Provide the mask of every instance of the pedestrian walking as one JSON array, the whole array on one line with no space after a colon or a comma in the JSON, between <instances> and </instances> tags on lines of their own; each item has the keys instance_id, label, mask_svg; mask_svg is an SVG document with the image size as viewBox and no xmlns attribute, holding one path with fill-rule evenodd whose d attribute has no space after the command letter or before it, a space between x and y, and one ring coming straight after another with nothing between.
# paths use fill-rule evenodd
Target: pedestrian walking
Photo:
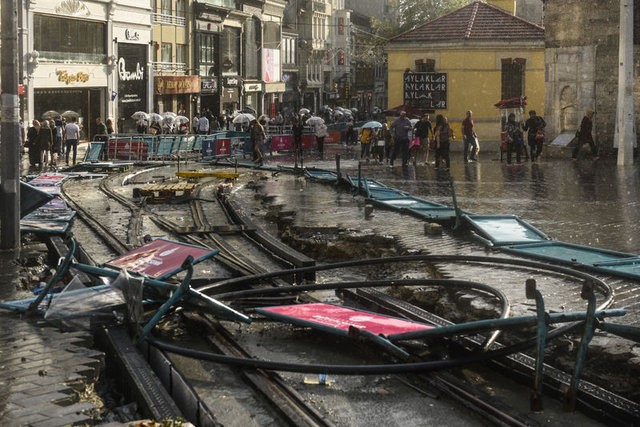
<instances>
[{"instance_id":1,"label":"pedestrian walking","mask_svg":"<svg viewBox=\"0 0 640 427\"><path fill-rule=\"evenodd\" d=\"M27 133L27 138L26 143L28 150L28 155L29 159L30 167L34 168L40 165L40 156L41 158L40 150L38 146L38 135L42 126L38 120L32 120L32 126L28 128Z\"/></svg>"},{"instance_id":2,"label":"pedestrian walking","mask_svg":"<svg viewBox=\"0 0 640 427\"><path fill-rule=\"evenodd\" d=\"M136 125L136 129L137 133L142 134L148 133L147 132L148 128L148 124L146 119L143 117L141 117L137 120Z\"/></svg>"},{"instance_id":3,"label":"pedestrian walking","mask_svg":"<svg viewBox=\"0 0 640 427\"><path fill-rule=\"evenodd\" d=\"M419 164L424 158L424 165L428 164L429 150L429 134L433 133L432 125L429 114L424 114L414 127L413 133L414 137L419 137L420 145L413 147L410 154L413 158L413 165Z\"/></svg>"},{"instance_id":4,"label":"pedestrian walking","mask_svg":"<svg viewBox=\"0 0 640 427\"><path fill-rule=\"evenodd\" d=\"M55 119L54 126L54 144L57 148L56 153L59 158L61 158L65 151L64 131L66 123L65 119L61 116L59 116Z\"/></svg>"},{"instance_id":5,"label":"pedestrian walking","mask_svg":"<svg viewBox=\"0 0 640 427\"><path fill-rule=\"evenodd\" d=\"M53 142L53 133L48 120L44 119L41 125L40 131L38 135L37 142L40 152L40 165L42 169L46 168L48 166L50 159L50 155Z\"/></svg>"},{"instance_id":6,"label":"pedestrian walking","mask_svg":"<svg viewBox=\"0 0 640 427\"><path fill-rule=\"evenodd\" d=\"M253 153L253 162L260 166L264 165L263 164L263 152L262 154L263 147L266 142L266 134L263 126L257 119L253 119L250 124L250 138L252 143Z\"/></svg>"},{"instance_id":7,"label":"pedestrian walking","mask_svg":"<svg viewBox=\"0 0 640 427\"><path fill-rule=\"evenodd\" d=\"M373 144L373 137L374 133L372 128L362 128L360 134L360 141L361 147L360 160L364 159L368 162L370 157L371 147L372 142Z\"/></svg>"},{"instance_id":8,"label":"pedestrian walking","mask_svg":"<svg viewBox=\"0 0 640 427\"><path fill-rule=\"evenodd\" d=\"M578 130L576 135L577 137L577 143L573 150L572 155L572 159L576 160L579 152L581 148L584 144L590 144L591 152L595 159L599 158L598 157L598 152L597 147L593 138L592 132L593 124L593 117L595 113L592 109L588 109L585 114L581 122L580 128Z\"/></svg>"},{"instance_id":9,"label":"pedestrian walking","mask_svg":"<svg viewBox=\"0 0 640 427\"><path fill-rule=\"evenodd\" d=\"M95 131L93 137L93 141L107 141L108 139L108 135L107 126L102 121L101 117L99 116L95 118L96 126Z\"/></svg>"},{"instance_id":10,"label":"pedestrian walking","mask_svg":"<svg viewBox=\"0 0 640 427\"><path fill-rule=\"evenodd\" d=\"M542 151L545 137L544 128L546 127L546 123L542 117L537 115L536 110L529 110L529 118L524 122L523 130L527 132L527 141L529 146L531 162L536 162Z\"/></svg>"},{"instance_id":11,"label":"pedestrian walking","mask_svg":"<svg viewBox=\"0 0 640 427\"><path fill-rule=\"evenodd\" d=\"M382 124L381 133L382 138L384 141L384 155L385 163L389 164L394 148L394 142L392 134L388 127L386 122Z\"/></svg>"},{"instance_id":12,"label":"pedestrian walking","mask_svg":"<svg viewBox=\"0 0 640 427\"><path fill-rule=\"evenodd\" d=\"M69 157L72 150L72 164L75 165L76 164L77 150L80 133L80 129L76 122L77 122L77 118L74 116L72 116L69 123L65 124L65 161L66 165L69 165Z\"/></svg>"},{"instance_id":13,"label":"pedestrian walking","mask_svg":"<svg viewBox=\"0 0 640 427\"><path fill-rule=\"evenodd\" d=\"M390 161L390 166L392 166L400 150L402 157L402 165L406 166L409 159L409 147L410 135L413 127L410 121L406 116L406 111L401 111L398 119L396 119L390 128L394 139L394 147Z\"/></svg>"},{"instance_id":14,"label":"pedestrian walking","mask_svg":"<svg viewBox=\"0 0 640 427\"><path fill-rule=\"evenodd\" d=\"M463 154L463 158L465 163L471 161L476 161L477 157L478 149L477 138L474 127L474 122L472 116L473 114L471 110L466 112L466 116L462 123L463 145L464 143Z\"/></svg>"},{"instance_id":15,"label":"pedestrian walking","mask_svg":"<svg viewBox=\"0 0 640 427\"><path fill-rule=\"evenodd\" d=\"M512 154L514 150L516 154L516 162L521 164L521 154L524 143L523 138L523 134L520 128L520 123L516 122L514 113L510 113L505 127L505 131L507 136L507 164L512 164Z\"/></svg>"},{"instance_id":16,"label":"pedestrian walking","mask_svg":"<svg viewBox=\"0 0 640 427\"><path fill-rule=\"evenodd\" d=\"M328 135L327 130L327 126L323 123L318 123L316 126L315 137L316 135L316 143L319 156L320 160L323 160L324 156L324 138Z\"/></svg>"},{"instance_id":17,"label":"pedestrian walking","mask_svg":"<svg viewBox=\"0 0 640 427\"><path fill-rule=\"evenodd\" d=\"M294 116L292 120L292 149L294 157L294 161L296 168L299 160L302 165L303 147L302 148L303 141L304 126L299 118Z\"/></svg>"},{"instance_id":18,"label":"pedestrian walking","mask_svg":"<svg viewBox=\"0 0 640 427\"><path fill-rule=\"evenodd\" d=\"M206 114L202 114L199 118L198 120L198 124L197 133L201 135L207 135L209 132L210 125L209 120L206 116Z\"/></svg>"},{"instance_id":19,"label":"pedestrian walking","mask_svg":"<svg viewBox=\"0 0 640 427\"><path fill-rule=\"evenodd\" d=\"M110 118L108 118L105 123L107 130L107 134L109 137L114 134L115 134L115 130L113 122L114 121Z\"/></svg>"},{"instance_id":20,"label":"pedestrian walking","mask_svg":"<svg viewBox=\"0 0 640 427\"><path fill-rule=\"evenodd\" d=\"M434 166L437 170L440 166L442 160L445 162L445 170L450 169L450 140L453 136L453 132L446 117L441 114L436 116L436 123L434 132L435 146L436 147L435 154L435 164Z\"/></svg>"}]
</instances>

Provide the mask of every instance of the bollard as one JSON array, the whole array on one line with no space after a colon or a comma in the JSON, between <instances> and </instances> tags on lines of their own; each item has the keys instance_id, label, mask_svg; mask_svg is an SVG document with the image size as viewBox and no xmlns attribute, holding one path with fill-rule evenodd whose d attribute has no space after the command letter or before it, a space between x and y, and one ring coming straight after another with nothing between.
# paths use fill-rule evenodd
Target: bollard
<instances>
[{"instance_id":1,"label":"bollard","mask_svg":"<svg viewBox=\"0 0 640 427\"><path fill-rule=\"evenodd\" d=\"M548 328L544 302L542 295L536 288L536 281L533 279L526 279L526 297L529 299L535 299L537 320L536 349L535 366L534 387L530 399L530 407L532 411L542 411L543 407L542 402L542 386L544 358L544 350L547 338Z\"/></svg>"},{"instance_id":2,"label":"bollard","mask_svg":"<svg viewBox=\"0 0 640 427\"><path fill-rule=\"evenodd\" d=\"M585 361L589 343L593 337L596 321L595 313L596 305L596 297L593 289L594 285L591 280L587 280L583 285L581 293L581 298L587 301L587 314L584 323L584 332L578 349L574 371L569 388L565 397L565 410L573 412L575 408L577 396L577 390L583 368Z\"/></svg>"},{"instance_id":3,"label":"bollard","mask_svg":"<svg viewBox=\"0 0 640 427\"><path fill-rule=\"evenodd\" d=\"M364 210L365 214L365 218L369 218L372 215L373 211L373 206L370 204L366 204Z\"/></svg>"}]
</instances>

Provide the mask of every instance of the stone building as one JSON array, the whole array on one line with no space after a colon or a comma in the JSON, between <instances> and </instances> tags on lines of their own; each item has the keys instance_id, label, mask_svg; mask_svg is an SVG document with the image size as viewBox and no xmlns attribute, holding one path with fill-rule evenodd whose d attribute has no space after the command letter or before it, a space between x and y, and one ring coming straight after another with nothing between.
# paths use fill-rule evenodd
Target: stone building
<instances>
[{"instance_id":1,"label":"stone building","mask_svg":"<svg viewBox=\"0 0 640 427\"><path fill-rule=\"evenodd\" d=\"M613 151L614 142L618 88L618 57L620 13L620 4L618 0L603 1L593 0L546 0L544 12L545 32L545 100L548 135L552 137L562 134L574 134L586 109L594 109L596 113L594 120L594 136L603 153ZM638 77L635 77L634 99L635 111L639 105ZM636 58L640 41L638 34L634 34L634 55ZM638 29L638 6L636 1L634 27ZM638 76L638 63L634 62L634 76ZM635 128L639 128L637 118Z\"/></svg>"}]
</instances>

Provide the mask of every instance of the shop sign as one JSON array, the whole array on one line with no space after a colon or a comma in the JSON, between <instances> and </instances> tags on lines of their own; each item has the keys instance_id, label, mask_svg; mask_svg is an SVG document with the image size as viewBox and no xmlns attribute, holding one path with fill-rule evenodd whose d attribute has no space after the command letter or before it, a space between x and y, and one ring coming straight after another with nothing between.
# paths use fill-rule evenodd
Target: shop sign
<instances>
[{"instance_id":1,"label":"shop sign","mask_svg":"<svg viewBox=\"0 0 640 427\"><path fill-rule=\"evenodd\" d=\"M447 109L447 93L448 89L447 78L447 73L421 72L404 72L404 82L403 89L404 95L403 99L405 105L410 105L417 108L433 110L434 109Z\"/></svg>"},{"instance_id":2,"label":"shop sign","mask_svg":"<svg viewBox=\"0 0 640 427\"><path fill-rule=\"evenodd\" d=\"M217 80L215 79L205 78L201 78L200 83L201 83L200 92L203 93L217 93Z\"/></svg>"},{"instance_id":3,"label":"shop sign","mask_svg":"<svg viewBox=\"0 0 640 427\"><path fill-rule=\"evenodd\" d=\"M243 88L245 93L248 92L257 92L261 90L261 84L259 83L245 83Z\"/></svg>"},{"instance_id":4,"label":"shop sign","mask_svg":"<svg viewBox=\"0 0 640 427\"><path fill-rule=\"evenodd\" d=\"M67 85L74 83L85 83L89 81L89 74L84 72L70 73L66 70L56 70L56 74L59 82L63 82Z\"/></svg>"},{"instance_id":5,"label":"shop sign","mask_svg":"<svg viewBox=\"0 0 640 427\"><path fill-rule=\"evenodd\" d=\"M239 100L237 88L232 88L227 87L222 89L220 97L222 102L236 102Z\"/></svg>"},{"instance_id":6,"label":"shop sign","mask_svg":"<svg viewBox=\"0 0 640 427\"><path fill-rule=\"evenodd\" d=\"M154 79L155 94L159 95L172 94L197 93L200 88L200 76L156 76Z\"/></svg>"},{"instance_id":7,"label":"shop sign","mask_svg":"<svg viewBox=\"0 0 640 427\"><path fill-rule=\"evenodd\" d=\"M133 41L139 41L140 39L140 35L137 31L129 29L126 29L125 32L125 36L126 40Z\"/></svg>"},{"instance_id":8,"label":"shop sign","mask_svg":"<svg viewBox=\"0 0 640 427\"><path fill-rule=\"evenodd\" d=\"M232 87L236 86L237 87L239 83L239 81L238 77L226 77L224 80L224 86L228 87Z\"/></svg>"}]
</instances>

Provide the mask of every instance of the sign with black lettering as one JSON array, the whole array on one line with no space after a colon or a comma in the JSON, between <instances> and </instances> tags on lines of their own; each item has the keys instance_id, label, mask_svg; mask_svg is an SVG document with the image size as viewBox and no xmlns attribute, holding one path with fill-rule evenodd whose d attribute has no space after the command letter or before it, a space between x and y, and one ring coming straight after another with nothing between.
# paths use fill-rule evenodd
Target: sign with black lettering
<instances>
[{"instance_id":1,"label":"sign with black lettering","mask_svg":"<svg viewBox=\"0 0 640 427\"><path fill-rule=\"evenodd\" d=\"M447 109L447 73L423 72L404 72L404 104L425 110Z\"/></svg>"}]
</instances>

